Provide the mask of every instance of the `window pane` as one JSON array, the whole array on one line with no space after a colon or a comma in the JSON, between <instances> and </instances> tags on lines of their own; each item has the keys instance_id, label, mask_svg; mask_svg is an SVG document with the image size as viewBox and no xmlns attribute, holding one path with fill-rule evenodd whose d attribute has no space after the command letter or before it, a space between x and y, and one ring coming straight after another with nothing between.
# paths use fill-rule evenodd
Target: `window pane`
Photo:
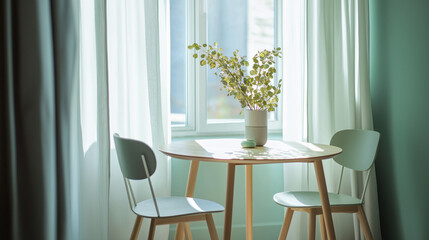
<instances>
[{"instance_id":1,"label":"window pane","mask_svg":"<svg viewBox=\"0 0 429 240\"><path fill-rule=\"evenodd\" d=\"M208 43L212 44L217 41L219 46L223 48L224 55L231 56L234 50L238 49L241 55L247 55L250 65L254 64L250 61L257 51L265 49L270 50L274 48L274 0L219 0L215 1L207 1L208 17ZM210 123L223 121L221 120L243 119L243 115L240 115L241 107L238 101L227 94L224 90L220 91L222 85L219 78L214 75L215 70L208 70L207 83L207 98L208 122Z\"/></svg>"},{"instance_id":2,"label":"window pane","mask_svg":"<svg viewBox=\"0 0 429 240\"><path fill-rule=\"evenodd\" d=\"M187 82L186 71L187 47L186 42L187 38L186 19L186 0L170 0L170 15L171 43L170 41L171 49L171 125L186 125L187 101Z\"/></svg>"}]
</instances>

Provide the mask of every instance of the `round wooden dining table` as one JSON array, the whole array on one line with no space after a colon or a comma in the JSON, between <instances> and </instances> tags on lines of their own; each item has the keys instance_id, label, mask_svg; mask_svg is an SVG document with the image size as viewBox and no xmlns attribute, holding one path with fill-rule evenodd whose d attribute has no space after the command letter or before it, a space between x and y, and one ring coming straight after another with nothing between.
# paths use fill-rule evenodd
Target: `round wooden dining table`
<instances>
[{"instance_id":1,"label":"round wooden dining table","mask_svg":"<svg viewBox=\"0 0 429 240\"><path fill-rule=\"evenodd\" d=\"M227 163L227 178L224 225L223 239L231 239L231 228L232 222L235 170L237 165L245 165L246 215L246 239L253 239L252 227L253 217L253 184L252 177L253 165L279 163L306 162L313 163L317 180L319 193L321 199L324 221L326 228L328 239L335 239L335 234L323 167L322 160L331 158L341 153L342 149L335 146L303 142L283 141L276 141L270 140L263 146L258 146L254 148L242 148L241 143L242 139L204 139L200 140L177 141L162 146L158 149L163 153L174 158L187 160L191 160L186 193L186 197L193 197L199 164L200 161ZM189 228L189 224L180 224L177 228L175 239L183 239L184 235L184 228Z\"/></svg>"}]
</instances>

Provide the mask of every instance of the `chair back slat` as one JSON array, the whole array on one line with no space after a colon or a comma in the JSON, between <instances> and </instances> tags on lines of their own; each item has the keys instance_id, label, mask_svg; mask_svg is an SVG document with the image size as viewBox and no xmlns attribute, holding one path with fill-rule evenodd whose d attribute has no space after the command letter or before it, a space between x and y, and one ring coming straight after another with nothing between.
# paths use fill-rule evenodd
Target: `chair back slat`
<instances>
[{"instance_id":1,"label":"chair back slat","mask_svg":"<svg viewBox=\"0 0 429 240\"><path fill-rule=\"evenodd\" d=\"M344 166L342 166L341 169L340 175L339 177L337 190L337 194L341 193L340 192L342 181L342 179L344 171Z\"/></svg>"},{"instance_id":2,"label":"chair back slat","mask_svg":"<svg viewBox=\"0 0 429 240\"><path fill-rule=\"evenodd\" d=\"M361 199L361 203L365 202L364 201L364 199L365 195L369 180L371 175L372 169L375 166L372 166L368 171L364 187L362 192Z\"/></svg>"},{"instance_id":3,"label":"chair back slat","mask_svg":"<svg viewBox=\"0 0 429 240\"><path fill-rule=\"evenodd\" d=\"M145 171L147 176L148 182L151 192L154 203L154 204L158 217L160 217L160 214L156 198L155 193L153 189L153 186L151 181L150 176L148 172L148 169L145 158L146 157L142 156L142 160Z\"/></svg>"},{"instance_id":4,"label":"chair back slat","mask_svg":"<svg viewBox=\"0 0 429 240\"><path fill-rule=\"evenodd\" d=\"M131 211L137 205L134 194L132 187L130 183L129 179L128 179L124 177L124 182L127 194L130 207Z\"/></svg>"},{"instance_id":5,"label":"chair back slat","mask_svg":"<svg viewBox=\"0 0 429 240\"><path fill-rule=\"evenodd\" d=\"M122 138L118 134L114 134L114 140L119 163L123 176L128 179L139 180L146 179L147 177L145 169L143 165L142 158L141 156L144 156L148 169L149 174L150 176L155 172L156 168L156 158L154 153L152 149L146 144L142 142L130 139Z\"/></svg>"},{"instance_id":6,"label":"chair back slat","mask_svg":"<svg viewBox=\"0 0 429 240\"><path fill-rule=\"evenodd\" d=\"M368 170L372 165L374 161L378 145L380 134L377 132L369 130L344 130L336 133L332 138L330 144L342 148L343 152L333 158L339 164L346 167L354 170L363 171Z\"/></svg>"}]
</instances>

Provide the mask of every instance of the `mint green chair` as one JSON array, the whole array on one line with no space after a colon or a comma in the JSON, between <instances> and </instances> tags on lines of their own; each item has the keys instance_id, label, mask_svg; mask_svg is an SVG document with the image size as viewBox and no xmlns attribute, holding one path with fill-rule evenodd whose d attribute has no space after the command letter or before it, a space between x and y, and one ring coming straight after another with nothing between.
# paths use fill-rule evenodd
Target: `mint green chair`
<instances>
[{"instance_id":1,"label":"mint green chair","mask_svg":"<svg viewBox=\"0 0 429 240\"><path fill-rule=\"evenodd\" d=\"M131 239L137 239L143 219L144 218L151 219L148 239L154 239L156 225L172 224L184 222L201 221L206 221L211 239L218 239L217 233L212 216L212 213L220 212L224 211L224 207L217 203L208 200L186 197L166 197L156 198L150 178L154 173L156 169L156 158L154 152L149 146L142 142L130 139L121 138L118 134L114 134L114 139L120 168L123 175L126 189L131 210L137 215L133 231L131 235ZM137 203L130 180L147 180L153 198L138 202ZM191 234L189 230L185 228L185 235L187 239L191 239Z\"/></svg>"},{"instance_id":2,"label":"mint green chair","mask_svg":"<svg viewBox=\"0 0 429 240\"><path fill-rule=\"evenodd\" d=\"M335 193L328 193L332 212L336 213L340 212L345 213L357 213L361 225L365 236L369 240L373 238L362 206L364 202L364 198L368 182L373 165L380 135L378 132L367 130L344 130L336 133L332 138L330 144L342 148L343 152L339 155L334 157L335 161L342 166L337 192ZM279 239L286 239L287 235L294 211L300 211L309 213L309 230L308 239L315 239L315 227L316 215L320 215L319 217L322 239L327 239L322 212L320 197L318 192L306 191L292 191L290 192L282 192L275 194L273 198L276 203L287 208L282 228L280 234ZM348 195L340 194L340 190L344 167L357 171L368 171L368 173L361 198L356 198Z\"/></svg>"}]
</instances>

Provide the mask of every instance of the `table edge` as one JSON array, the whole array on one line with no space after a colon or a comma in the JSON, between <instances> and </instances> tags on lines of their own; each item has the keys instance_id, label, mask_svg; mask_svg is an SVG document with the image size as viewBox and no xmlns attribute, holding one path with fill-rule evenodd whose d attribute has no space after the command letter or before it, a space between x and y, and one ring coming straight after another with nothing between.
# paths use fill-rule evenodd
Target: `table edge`
<instances>
[{"instance_id":1,"label":"table edge","mask_svg":"<svg viewBox=\"0 0 429 240\"><path fill-rule=\"evenodd\" d=\"M245 165L264 164L287 163L299 162L303 163L308 162L313 162L319 160L323 160L330 159L339 154L342 153L342 148L341 151L337 153L323 156L319 157L304 158L290 159L259 159L261 160L253 159L224 159L220 158L198 157L190 156L186 155L174 154L160 150L159 151L166 155L170 157L179 159L183 160L200 161L210 162L214 162L233 163L239 165Z\"/></svg>"}]
</instances>

